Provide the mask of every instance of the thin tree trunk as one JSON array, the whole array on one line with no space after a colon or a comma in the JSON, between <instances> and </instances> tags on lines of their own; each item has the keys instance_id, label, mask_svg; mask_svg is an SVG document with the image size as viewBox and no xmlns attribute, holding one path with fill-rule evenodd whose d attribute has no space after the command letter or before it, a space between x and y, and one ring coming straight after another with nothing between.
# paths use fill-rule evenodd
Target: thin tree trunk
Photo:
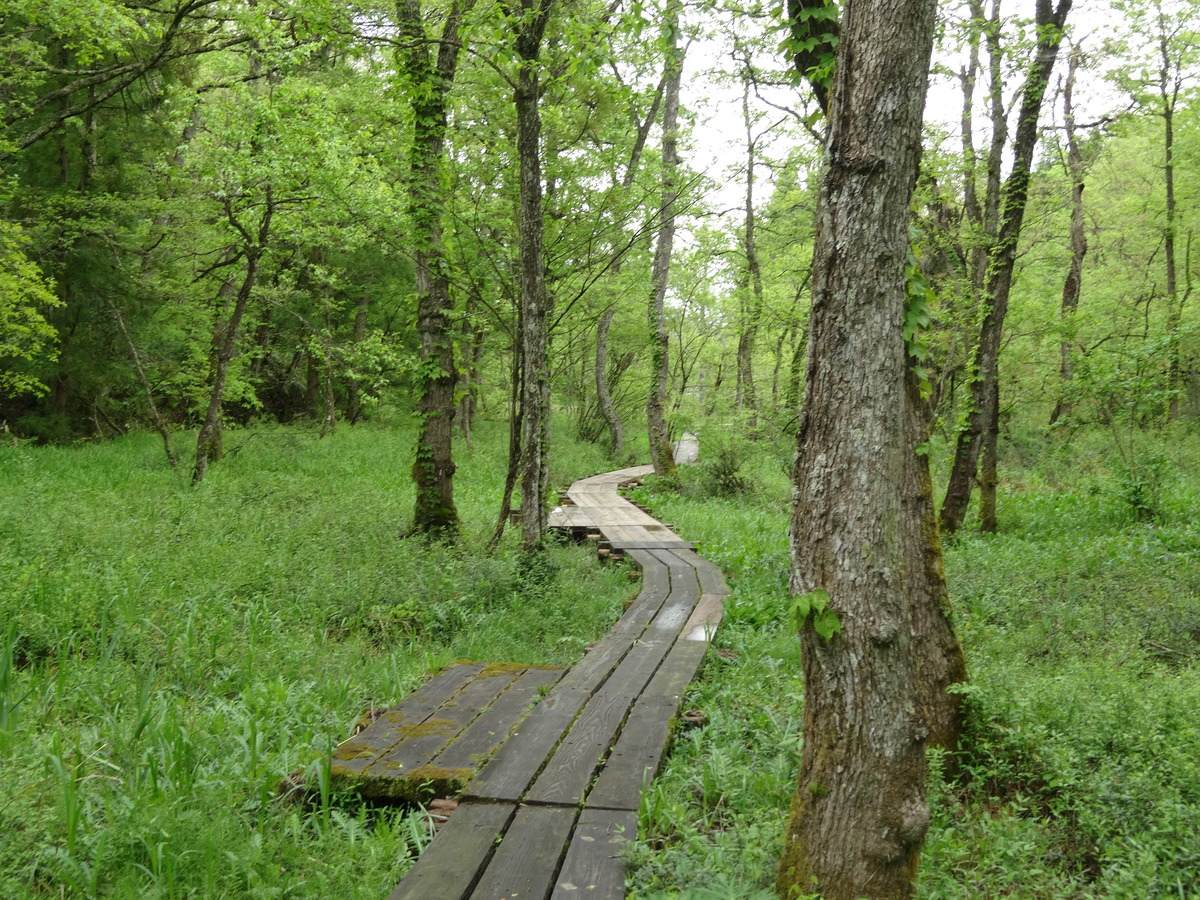
<instances>
[{"instance_id":1,"label":"thin tree trunk","mask_svg":"<svg viewBox=\"0 0 1200 900\"><path fill-rule=\"evenodd\" d=\"M177 468L177 460L171 446L171 432L168 424L159 410L153 396L153 390L143 364L140 353L127 327L120 309L112 299L108 298L110 308L128 347L147 401L153 427L162 440L165 455L171 468Z\"/></svg>"},{"instance_id":2,"label":"thin tree trunk","mask_svg":"<svg viewBox=\"0 0 1200 900\"><path fill-rule=\"evenodd\" d=\"M1178 78L1170 80L1171 62L1169 52L1168 34L1162 10L1159 6L1160 91L1161 115L1164 121L1164 170L1166 222L1164 240L1166 275L1167 309L1166 327L1169 345L1167 388L1169 395L1167 420L1171 422L1177 418L1179 407L1179 390L1181 382L1181 353L1179 332L1182 316L1177 280L1176 227L1177 205L1175 191L1174 118L1180 87Z\"/></svg>"},{"instance_id":3,"label":"thin tree trunk","mask_svg":"<svg viewBox=\"0 0 1200 900\"><path fill-rule=\"evenodd\" d=\"M597 343L596 379L598 407L608 429L610 453L615 457L624 450L624 433L619 414L612 400L606 361L608 350L608 336L615 313L616 306L615 302L605 311L598 326ZM631 112L636 128L634 142L621 184L623 190L628 191L633 184L648 137L662 103L666 80L660 80L649 109L644 119L640 118L635 107ZM624 257L615 260L611 270L613 281L617 279L621 271ZM614 64L614 69L619 79L619 73Z\"/></svg>"},{"instance_id":4,"label":"thin tree trunk","mask_svg":"<svg viewBox=\"0 0 1200 900\"><path fill-rule=\"evenodd\" d=\"M747 71L743 88L742 109L746 140L747 159L743 248L746 259L746 302L742 327L737 348L737 392L738 406L748 412L747 426L752 429L757 426L757 411L758 405L753 368L753 359L763 306L763 285L756 244L756 218L754 206L754 190L756 142L752 133L752 123L749 106L750 79Z\"/></svg>"},{"instance_id":5,"label":"thin tree trunk","mask_svg":"<svg viewBox=\"0 0 1200 900\"><path fill-rule=\"evenodd\" d=\"M792 591L811 600L827 596L842 630L827 640L818 633L811 617L800 628L805 687L803 755L777 882L780 897L817 891L827 900L910 897L930 814L925 799L927 735L950 741L957 718L953 699L936 698L924 668L930 646L919 630L935 622L949 654L957 647L945 617L940 551L926 464L914 451L925 420L902 334L909 209L919 164L921 125L935 17L933 0L897 0L883 17L873 5L851 0L845 7L830 112L814 254L814 288L804 409L798 436L791 529Z\"/></svg>"},{"instance_id":6,"label":"thin tree trunk","mask_svg":"<svg viewBox=\"0 0 1200 900\"><path fill-rule=\"evenodd\" d=\"M623 452L624 444L623 426L610 394L607 373L608 338L610 327L616 311L615 305L607 308L603 314L597 329L597 342L595 362L595 375L598 405L609 431L609 448L612 456L617 457Z\"/></svg>"},{"instance_id":7,"label":"thin tree trunk","mask_svg":"<svg viewBox=\"0 0 1200 900\"><path fill-rule=\"evenodd\" d=\"M651 335L651 384L647 404L647 422L650 456L656 475L668 475L676 470L665 417L667 387L669 376L669 343L664 312L675 228L679 160L677 151L679 95L685 53L678 36L682 0L667 0L663 26L668 42L664 67L664 91L662 133L662 177L659 227L652 266L649 323Z\"/></svg>"},{"instance_id":8,"label":"thin tree trunk","mask_svg":"<svg viewBox=\"0 0 1200 900\"><path fill-rule=\"evenodd\" d=\"M219 329L214 341L214 361L208 408L197 438L197 454L191 482L195 485L204 479L211 460L218 460L223 456L222 425L223 396L229 365L235 354L237 337L242 319L258 277L260 257L267 243L275 204L268 189L264 212L256 235L252 237L237 222L229 202L225 204L227 218L243 236L246 265L241 284L237 291L229 319Z\"/></svg>"},{"instance_id":9,"label":"thin tree trunk","mask_svg":"<svg viewBox=\"0 0 1200 900\"><path fill-rule=\"evenodd\" d=\"M355 346L360 345L365 339L371 303L371 289L374 283L374 273L370 272L367 276L357 303L352 335ZM347 420L350 425L355 425L359 420L362 414L362 399L357 377L353 372L347 380Z\"/></svg>"},{"instance_id":10,"label":"thin tree trunk","mask_svg":"<svg viewBox=\"0 0 1200 900\"><path fill-rule=\"evenodd\" d=\"M1057 8L1051 7L1051 0L1037 0L1037 53L1022 91L1022 101L1013 148L1013 167L1003 189L1004 200L997 240L989 259L985 315L975 356L970 418L957 440L955 459L941 511L941 525L943 533L953 533L960 527L967 509L978 469L979 457L985 442L994 441L998 430L998 362L1003 323L1006 315L1015 265L1017 247L1023 224L1042 102L1063 35L1063 25L1073 0L1059 0ZM983 501L985 505L995 508L995 480L980 487L989 495Z\"/></svg>"},{"instance_id":11,"label":"thin tree trunk","mask_svg":"<svg viewBox=\"0 0 1200 900\"><path fill-rule=\"evenodd\" d=\"M1083 263L1088 249L1085 228L1083 196L1085 175L1082 155L1078 144L1073 94L1076 73L1082 50L1076 46L1068 58L1068 69L1063 90L1063 105L1067 160L1067 170L1072 186L1072 212L1069 231L1070 237L1071 257L1061 296L1060 325L1065 335L1060 342L1060 395L1051 416L1050 425L1055 426L1072 415L1072 404L1067 394L1073 375L1070 335L1074 334L1074 319L1080 298Z\"/></svg>"}]
</instances>

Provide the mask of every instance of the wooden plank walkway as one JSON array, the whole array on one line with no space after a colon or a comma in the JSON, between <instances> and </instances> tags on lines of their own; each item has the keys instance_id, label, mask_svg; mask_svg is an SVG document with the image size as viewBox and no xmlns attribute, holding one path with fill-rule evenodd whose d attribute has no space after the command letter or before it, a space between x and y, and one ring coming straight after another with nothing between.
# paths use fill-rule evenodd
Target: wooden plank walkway
<instances>
[{"instance_id":1,"label":"wooden plank walkway","mask_svg":"<svg viewBox=\"0 0 1200 900\"><path fill-rule=\"evenodd\" d=\"M568 488L566 503L551 515L550 526L597 539L611 554L628 556L642 569L642 590L617 624L569 671L458 666L438 676L393 711L405 734L373 743L364 731L337 762L348 777L353 771L374 772L383 781L389 764L433 770L472 757L446 756L457 742L446 736L453 725L465 736L474 729L483 764L472 777L465 766L445 783L466 782L459 806L388 900L529 900L625 897L625 870L620 851L626 839L635 836L642 789L658 772L686 686L694 679L719 620L727 590L721 570L698 555L690 544L618 494L618 488L650 473L648 465L586 478ZM449 726L429 724L454 718L443 704L457 696L459 710L474 702L476 719L464 712ZM516 713L517 700L541 695L539 702ZM524 683L525 695L504 700ZM499 747L483 746L503 733ZM511 714L511 732L500 721Z\"/></svg>"}]
</instances>

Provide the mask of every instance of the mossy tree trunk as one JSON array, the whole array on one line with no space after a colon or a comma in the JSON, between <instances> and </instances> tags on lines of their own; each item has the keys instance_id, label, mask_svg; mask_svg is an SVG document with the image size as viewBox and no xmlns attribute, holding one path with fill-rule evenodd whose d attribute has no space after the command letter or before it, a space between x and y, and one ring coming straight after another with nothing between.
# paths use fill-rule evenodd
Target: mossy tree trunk
<instances>
[{"instance_id":1,"label":"mossy tree trunk","mask_svg":"<svg viewBox=\"0 0 1200 900\"><path fill-rule=\"evenodd\" d=\"M399 34L406 42L399 59L413 113L413 143L409 154L408 207L413 229L418 334L421 340L418 409L420 425L411 473L416 487L412 532L452 538L457 534L458 516L453 495L454 464L452 442L456 374L450 318L451 305L448 266L442 238L443 223L442 174L448 118L448 95L457 70L459 28L465 5L453 2L444 22L440 41L435 44L427 40L419 0L403 0L397 8Z\"/></svg>"},{"instance_id":2,"label":"mossy tree trunk","mask_svg":"<svg viewBox=\"0 0 1200 900\"><path fill-rule=\"evenodd\" d=\"M842 628L827 641L809 622L800 629L805 684L803 756L776 887L784 898L819 890L827 900L909 897L928 822L925 751L931 732L944 742L956 740L957 705L944 689L946 678L962 679L962 658L945 613L945 588L927 464L914 451L925 420L902 332L909 206L918 169L922 118L935 17L933 0L898 0L887 5L854 0L844 6L818 215L808 370L794 478L796 492L791 525L792 591L800 596L823 590ZM927 661L939 670L934 678L926 672Z\"/></svg>"}]
</instances>

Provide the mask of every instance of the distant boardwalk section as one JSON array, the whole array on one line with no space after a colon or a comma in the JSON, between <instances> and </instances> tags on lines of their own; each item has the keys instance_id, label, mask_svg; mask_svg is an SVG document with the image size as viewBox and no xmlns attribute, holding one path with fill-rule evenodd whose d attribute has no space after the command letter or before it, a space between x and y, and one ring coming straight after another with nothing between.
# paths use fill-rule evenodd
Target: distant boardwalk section
<instances>
[{"instance_id":1,"label":"distant boardwalk section","mask_svg":"<svg viewBox=\"0 0 1200 900\"><path fill-rule=\"evenodd\" d=\"M474 664L477 670L442 673L392 712L401 735L384 751L392 736L352 746L334 766L361 767L376 793L385 793L389 761L397 773L414 766L426 776L462 790L460 805L388 900L544 900L548 898L624 898L625 870L620 854L625 841L636 834L641 791L659 771L684 690L695 677L720 618L727 589L721 570L696 554L694 546L617 493L619 488L649 474L651 467L636 467L581 480L567 490L563 505L552 514L550 526L596 542L601 555L628 557L642 569L642 590L614 627L569 671ZM446 755L470 732L482 766L476 772L461 753ZM405 757L404 742L418 741L419 752ZM441 705L453 696L461 698L448 708Z\"/></svg>"}]
</instances>

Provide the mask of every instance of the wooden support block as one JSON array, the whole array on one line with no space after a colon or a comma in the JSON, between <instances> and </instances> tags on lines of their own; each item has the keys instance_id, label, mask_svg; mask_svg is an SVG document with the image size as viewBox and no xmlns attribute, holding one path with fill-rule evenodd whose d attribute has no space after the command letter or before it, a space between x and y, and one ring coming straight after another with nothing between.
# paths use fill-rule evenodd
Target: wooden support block
<instances>
[{"instance_id":1,"label":"wooden support block","mask_svg":"<svg viewBox=\"0 0 1200 900\"><path fill-rule=\"evenodd\" d=\"M553 900L625 900L625 866L621 855L626 842L637 838L637 817L633 812L585 809L581 813L572 836L570 846L551 895Z\"/></svg>"},{"instance_id":2,"label":"wooden support block","mask_svg":"<svg viewBox=\"0 0 1200 900\"><path fill-rule=\"evenodd\" d=\"M462 803L400 883L389 896L388 900L462 900L469 896L480 872L487 864L496 846L497 837L505 831L516 812L516 804Z\"/></svg>"}]
</instances>

